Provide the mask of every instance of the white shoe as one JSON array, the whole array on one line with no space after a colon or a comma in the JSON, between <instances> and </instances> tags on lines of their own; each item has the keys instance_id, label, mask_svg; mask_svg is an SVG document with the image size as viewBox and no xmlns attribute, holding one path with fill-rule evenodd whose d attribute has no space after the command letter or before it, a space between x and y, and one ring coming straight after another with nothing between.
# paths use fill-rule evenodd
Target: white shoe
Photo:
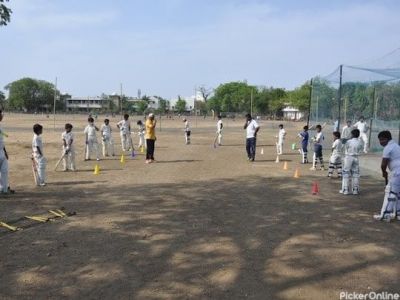
<instances>
[{"instance_id":1,"label":"white shoe","mask_svg":"<svg viewBox=\"0 0 400 300\"><path fill-rule=\"evenodd\" d=\"M397 215L396 219L399 221L400 221L400 215Z\"/></svg>"},{"instance_id":2,"label":"white shoe","mask_svg":"<svg viewBox=\"0 0 400 300\"><path fill-rule=\"evenodd\" d=\"M373 216L374 220L381 221L383 219L381 215L382 214L374 214Z\"/></svg>"},{"instance_id":3,"label":"white shoe","mask_svg":"<svg viewBox=\"0 0 400 300\"><path fill-rule=\"evenodd\" d=\"M95 159L98 161L100 161L100 158Z\"/></svg>"},{"instance_id":4,"label":"white shoe","mask_svg":"<svg viewBox=\"0 0 400 300\"><path fill-rule=\"evenodd\" d=\"M343 189L343 195L349 195L349 191L345 189L344 191Z\"/></svg>"},{"instance_id":5,"label":"white shoe","mask_svg":"<svg viewBox=\"0 0 400 300\"><path fill-rule=\"evenodd\" d=\"M341 190L343 189L339 190L339 193L343 194L343 190Z\"/></svg>"},{"instance_id":6,"label":"white shoe","mask_svg":"<svg viewBox=\"0 0 400 300\"><path fill-rule=\"evenodd\" d=\"M352 193L354 194L352 195L358 195L359 193L358 189L353 189Z\"/></svg>"},{"instance_id":7,"label":"white shoe","mask_svg":"<svg viewBox=\"0 0 400 300\"><path fill-rule=\"evenodd\" d=\"M310 170L315 171L317 169L315 167L311 167Z\"/></svg>"}]
</instances>

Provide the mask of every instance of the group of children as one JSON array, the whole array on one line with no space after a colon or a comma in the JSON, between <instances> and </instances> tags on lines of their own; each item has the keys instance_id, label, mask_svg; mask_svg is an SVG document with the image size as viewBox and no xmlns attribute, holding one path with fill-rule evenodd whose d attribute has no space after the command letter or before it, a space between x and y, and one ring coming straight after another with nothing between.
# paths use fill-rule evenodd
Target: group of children
<instances>
[{"instance_id":1,"label":"group of children","mask_svg":"<svg viewBox=\"0 0 400 300\"><path fill-rule=\"evenodd\" d=\"M331 148L332 152L329 160L328 177L332 178L335 169L338 177L342 179L342 186L339 192L345 195L351 194L355 195L359 194L360 188L359 180L360 174L359 156L363 153L368 153L368 143L367 132L369 129L362 116L359 121L353 125L349 120L342 130L342 134L337 131L332 132L333 142ZM394 219L400 220L400 146L392 140L391 131L381 131L378 135L379 142L384 148L381 166L382 174L386 181L386 185L384 199L381 212L373 216L375 220L383 220L389 222ZM319 161L321 170L325 170L322 151L322 143L324 139L322 132L323 126L317 124L315 127L316 134L311 139L314 149L312 170L316 170ZM303 131L297 135L301 138L301 147L298 151L301 153L302 163L308 163L307 150L309 139L308 126L304 126ZM286 134L281 123L279 126L277 145L277 155L282 154L283 141ZM387 169L389 169L391 175L389 180Z\"/></svg>"},{"instance_id":2,"label":"group of children","mask_svg":"<svg viewBox=\"0 0 400 300\"><path fill-rule=\"evenodd\" d=\"M94 118L88 117L88 125L84 128L85 140L85 154L84 161L91 160L91 155L94 151L97 161L100 161L97 136L97 131L100 131L102 140L102 149L103 157L111 156L115 156L114 147L114 143L112 135L112 128L109 119L105 119L103 124L100 129L94 124ZM41 136L43 132L43 126L36 123L33 127L34 136L32 142L32 158L35 181L38 186L46 186L46 167L47 161L43 153L43 144ZM73 127L70 123L66 123L64 131L61 136L62 144L62 151L63 171L76 171L75 160L74 137L72 131ZM133 142L131 136L132 133L128 114L125 114L123 119L116 124L120 132L122 151L133 151ZM138 148L145 148L145 130L142 120L137 121L139 141ZM0 134L0 148L3 141L2 137ZM0 150L0 170L1 168L1 156L2 152ZM9 184L4 182L5 185Z\"/></svg>"}]
</instances>

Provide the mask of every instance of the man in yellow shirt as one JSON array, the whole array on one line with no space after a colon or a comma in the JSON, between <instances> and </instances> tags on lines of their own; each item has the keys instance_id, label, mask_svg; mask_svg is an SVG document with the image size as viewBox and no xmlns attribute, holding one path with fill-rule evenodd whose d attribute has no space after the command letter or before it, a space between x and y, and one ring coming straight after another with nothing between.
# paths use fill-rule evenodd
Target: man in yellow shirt
<instances>
[{"instance_id":1,"label":"man in yellow shirt","mask_svg":"<svg viewBox=\"0 0 400 300\"><path fill-rule=\"evenodd\" d=\"M150 113L145 123L145 127L146 133L145 135L147 148L146 151L146 163L150 163L154 162L154 152L156 137L155 135L156 121L153 113Z\"/></svg>"}]
</instances>

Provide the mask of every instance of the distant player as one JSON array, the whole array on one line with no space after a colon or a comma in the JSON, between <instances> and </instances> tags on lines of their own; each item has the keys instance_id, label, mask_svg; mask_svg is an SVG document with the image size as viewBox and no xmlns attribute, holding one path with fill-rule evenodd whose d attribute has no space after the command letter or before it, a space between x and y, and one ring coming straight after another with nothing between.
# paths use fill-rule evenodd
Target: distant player
<instances>
[{"instance_id":1,"label":"distant player","mask_svg":"<svg viewBox=\"0 0 400 300\"><path fill-rule=\"evenodd\" d=\"M246 121L244 125L244 129L246 130L246 150L248 158L249 161L254 162L255 158L256 150L256 138L260 127L256 121L254 120L250 114L246 114Z\"/></svg>"},{"instance_id":2,"label":"distant player","mask_svg":"<svg viewBox=\"0 0 400 300\"><path fill-rule=\"evenodd\" d=\"M100 130L102 137L102 148L103 156L105 157L110 155L113 156L115 155L114 150L114 143L112 135L112 129L110 125L109 124L109 119L105 119L103 124L100 129Z\"/></svg>"},{"instance_id":3,"label":"distant player","mask_svg":"<svg viewBox=\"0 0 400 300\"><path fill-rule=\"evenodd\" d=\"M380 214L373 215L375 220L383 220L389 222L397 216L397 220L400 220L400 146L396 142L392 140L392 136L390 131L381 131L378 135L379 143L384 147L381 165L382 175L385 179L386 185L384 199ZM388 167L390 171L390 179L387 171Z\"/></svg>"},{"instance_id":4,"label":"distant player","mask_svg":"<svg viewBox=\"0 0 400 300\"><path fill-rule=\"evenodd\" d=\"M64 155L63 160L63 171L67 171L69 170L74 171L76 170L75 165L75 156L74 137L72 131L73 127L70 123L66 123L68 124L65 124L65 130L62 134L62 140L63 144L62 149Z\"/></svg>"},{"instance_id":5,"label":"distant player","mask_svg":"<svg viewBox=\"0 0 400 300\"><path fill-rule=\"evenodd\" d=\"M323 151L323 147L322 145L324 138L322 131L322 126L318 124L318 125L315 126L316 131L316 135L312 138L312 141L314 145L313 164L313 165L310 170L316 170L318 161L319 159L320 165L320 170L324 170Z\"/></svg>"},{"instance_id":6,"label":"distant player","mask_svg":"<svg viewBox=\"0 0 400 300\"><path fill-rule=\"evenodd\" d=\"M286 134L286 132L282 123L281 125L280 123L279 128L278 135L276 136L277 140L276 145L277 151L277 155L282 155L283 153L283 147L284 141Z\"/></svg>"},{"instance_id":7,"label":"distant player","mask_svg":"<svg viewBox=\"0 0 400 300\"><path fill-rule=\"evenodd\" d=\"M186 145L190 144L190 138L191 134L190 125L189 121L185 118L183 119L184 125L185 137L185 141Z\"/></svg>"},{"instance_id":8,"label":"distant player","mask_svg":"<svg viewBox=\"0 0 400 300\"><path fill-rule=\"evenodd\" d=\"M117 125L118 129L120 130L120 134L121 140L122 151L129 151L130 149L133 145L131 145L131 128L128 114L124 114L124 119L118 122Z\"/></svg>"},{"instance_id":9,"label":"distant player","mask_svg":"<svg viewBox=\"0 0 400 300\"><path fill-rule=\"evenodd\" d=\"M40 136L43 132L43 128L44 127L39 124L35 124L33 127L34 137L33 135L32 146L32 154L34 161L36 165L37 175L37 180L36 184L39 186L45 186L46 184L46 166L47 162L43 152L43 144L41 136Z\"/></svg>"},{"instance_id":10,"label":"distant player","mask_svg":"<svg viewBox=\"0 0 400 300\"><path fill-rule=\"evenodd\" d=\"M145 138L145 128L143 122L140 120L137 121L138 130L139 142L138 146L140 149L144 149L146 147Z\"/></svg>"},{"instance_id":11,"label":"distant player","mask_svg":"<svg viewBox=\"0 0 400 300\"><path fill-rule=\"evenodd\" d=\"M364 153L367 153L368 151L368 138L367 133L369 129L369 128L365 121L363 116L362 115L359 119L359 121L354 124L354 128L357 128L360 132L360 139L362 140L363 144L363 149Z\"/></svg>"},{"instance_id":12,"label":"distant player","mask_svg":"<svg viewBox=\"0 0 400 300\"><path fill-rule=\"evenodd\" d=\"M358 129L353 129L351 132L351 139L347 141L344 147L345 154L344 161L343 170L342 189L339 191L345 195L350 194L349 187L351 178L352 184L352 193L355 195L359 194L359 179L360 175L359 164L359 158L358 158L362 151L363 146L361 141L359 140L360 132Z\"/></svg>"},{"instance_id":13,"label":"distant player","mask_svg":"<svg viewBox=\"0 0 400 300\"><path fill-rule=\"evenodd\" d=\"M94 124L94 120L91 116L88 119L88 124L85 128L84 132L85 136L86 150L85 160L90 160L90 156L93 151L95 152L97 161L101 160L100 159L99 156L99 152L97 138L96 131L100 131L99 130Z\"/></svg>"},{"instance_id":14,"label":"distant player","mask_svg":"<svg viewBox=\"0 0 400 300\"><path fill-rule=\"evenodd\" d=\"M8 154L6 150L4 140L4 136L7 136L6 135L0 128L0 190L2 194L11 194L15 192L9 188L8 175L9 168L8 167ZM4 115L2 110L0 110L0 123L3 119Z\"/></svg>"},{"instance_id":15,"label":"distant player","mask_svg":"<svg viewBox=\"0 0 400 300\"><path fill-rule=\"evenodd\" d=\"M341 158L343 145L341 142L340 136L340 132L336 131L334 132L333 133L333 137L334 141L332 145L332 153L329 161L328 176L330 178L331 178L335 169L337 170L338 177L341 178L342 176L342 160Z\"/></svg>"},{"instance_id":16,"label":"distant player","mask_svg":"<svg viewBox=\"0 0 400 300\"><path fill-rule=\"evenodd\" d=\"M217 132L216 130L218 141L218 145L221 146L222 144L222 137L223 125L222 116L220 115L218 115L217 128Z\"/></svg>"},{"instance_id":17,"label":"distant player","mask_svg":"<svg viewBox=\"0 0 400 300\"><path fill-rule=\"evenodd\" d=\"M343 144L347 142L347 140L351 139L351 131L354 129L351 123L351 120L347 120L346 125L343 127L341 135L342 142Z\"/></svg>"},{"instance_id":18,"label":"distant player","mask_svg":"<svg viewBox=\"0 0 400 300\"><path fill-rule=\"evenodd\" d=\"M307 146L308 148L309 135L308 130L308 126L304 126L302 132L297 135L301 138L301 146L300 153L302 157L302 163L305 164L309 162L308 159L308 151Z\"/></svg>"}]
</instances>

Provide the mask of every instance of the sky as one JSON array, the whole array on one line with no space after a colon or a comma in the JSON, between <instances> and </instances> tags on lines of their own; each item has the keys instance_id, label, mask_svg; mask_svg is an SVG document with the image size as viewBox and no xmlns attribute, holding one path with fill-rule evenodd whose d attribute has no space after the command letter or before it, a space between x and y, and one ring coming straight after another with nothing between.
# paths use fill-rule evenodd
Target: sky
<instances>
[{"instance_id":1,"label":"sky","mask_svg":"<svg viewBox=\"0 0 400 300\"><path fill-rule=\"evenodd\" d=\"M297 87L316 75L328 75L341 64L357 65L376 59L400 47L400 1L394 0L325 0L264 0L115 0L111 1L97 0L10 0L7 4L13 11L11 23L7 26L0 27L0 91L9 83L24 77L29 77L54 82L56 77L58 90L77 96L92 96L119 93L121 84L125 95L136 96L138 90L149 96L155 95L167 98L192 95L199 86L214 88L223 83L246 80L249 84L290 89Z\"/></svg>"}]
</instances>

